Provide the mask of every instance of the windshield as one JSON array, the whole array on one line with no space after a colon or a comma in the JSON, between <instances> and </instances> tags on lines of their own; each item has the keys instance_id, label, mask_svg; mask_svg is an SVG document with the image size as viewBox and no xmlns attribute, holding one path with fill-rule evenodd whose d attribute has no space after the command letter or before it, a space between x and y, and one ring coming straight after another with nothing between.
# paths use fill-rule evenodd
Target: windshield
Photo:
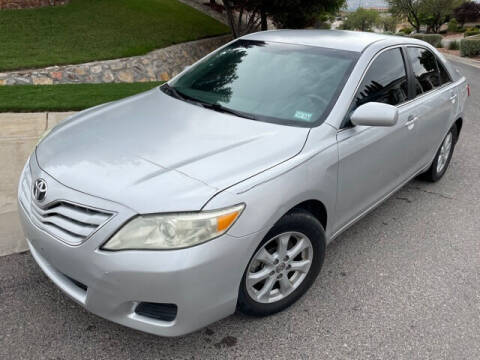
<instances>
[{"instance_id":1,"label":"windshield","mask_svg":"<svg viewBox=\"0 0 480 360\"><path fill-rule=\"evenodd\" d=\"M229 112L252 119L298 126L312 126L324 121L335 102L358 57L358 53L317 47L260 41L239 40L214 53L169 83L170 89L180 97L205 105L214 110Z\"/></svg>"}]
</instances>

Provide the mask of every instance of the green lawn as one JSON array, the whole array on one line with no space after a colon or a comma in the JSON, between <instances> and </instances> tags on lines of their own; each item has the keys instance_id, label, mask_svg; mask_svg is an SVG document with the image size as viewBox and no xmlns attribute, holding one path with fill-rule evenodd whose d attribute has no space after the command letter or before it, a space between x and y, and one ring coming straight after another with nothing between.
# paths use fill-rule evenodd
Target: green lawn
<instances>
[{"instance_id":1,"label":"green lawn","mask_svg":"<svg viewBox=\"0 0 480 360\"><path fill-rule=\"evenodd\" d=\"M138 55L173 44L229 33L228 27L214 19L176 0L73 0L65 6L23 10L0 10L0 71L40 67L51 65L70 64Z\"/></svg>"},{"instance_id":2,"label":"green lawn","mask_svg":"<svg viewBox=\"0 0 480 360\"><path fill-rule=\"evenodd\" d=\"M147 83L120 83L98 84L70 84L48 85L37 86L33 85L5 86L0 86L0 112L26 112L49 111L69 111L80 110L111 101L119 99L145 91L161 84L161 82L149 82Z\"/></svg>"}]
</instances>

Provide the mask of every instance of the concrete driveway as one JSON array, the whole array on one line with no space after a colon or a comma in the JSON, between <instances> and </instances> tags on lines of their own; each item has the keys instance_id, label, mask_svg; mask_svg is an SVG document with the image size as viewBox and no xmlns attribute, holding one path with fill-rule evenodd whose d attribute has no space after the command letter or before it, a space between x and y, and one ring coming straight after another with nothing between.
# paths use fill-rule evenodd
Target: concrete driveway
<instances>
[{"instance_id":1,"label":"concrete driveway","mask_svg":"<svg viewBox=\"0 0 480 360\"><path fill-rule=\"evenodd\" d=\"M458 64L471 83L472 95L469 100L466 122L449 170L443 180L436 184L413 181L329 246L323 270L310 292L297 304L284 312L268 318L256 319L235 315L198 332L181 338L167 339L138 332L101 319L88 313L64 296L41 272L28 253L8 256L0 258L0 359L78 359L243 358L389 359L480 359L480 121L480 69Z\"/></svg>"}]
</instances>

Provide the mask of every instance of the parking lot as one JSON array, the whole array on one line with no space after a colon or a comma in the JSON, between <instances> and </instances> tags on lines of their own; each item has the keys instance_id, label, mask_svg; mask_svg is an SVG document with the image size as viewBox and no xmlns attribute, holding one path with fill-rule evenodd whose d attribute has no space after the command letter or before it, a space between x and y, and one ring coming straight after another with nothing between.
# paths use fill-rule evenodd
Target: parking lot
<instances>
[{"instance_id":1,"label":"parking lot","mask_svg":"<svg viewBox=\"0 0 480 360\"><path fill-rule=\"evenodd\" d=\"M234 315L193 334L178 338L162 338L123 327L90 314L65 296L45 277L28 253L0 257L0 359L66 359L253 358L378 359L480 359L480 121L480 69L456 63L468 78L472 93L467 105L466 121L449 170L439 183L431 184L415 180L338 238L328 247L325 263L320 276L306 296L286 311L270 317L260 319Z\"/></svg>"}]
</instances>

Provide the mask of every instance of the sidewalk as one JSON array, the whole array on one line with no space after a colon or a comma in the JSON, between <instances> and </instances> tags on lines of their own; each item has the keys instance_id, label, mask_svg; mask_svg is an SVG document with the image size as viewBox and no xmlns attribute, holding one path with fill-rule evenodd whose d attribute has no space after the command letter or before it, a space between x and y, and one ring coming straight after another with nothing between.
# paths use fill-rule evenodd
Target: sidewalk
<instances>
[{"instance_id":1,"label":"sidewalk","mask_svg":"<svg viewBox=\"0 0 480 360\"><path fill-rule=\"evenodd\" d=\"M18 179L28 157L33 150L39 138L46 130L51 128L73 113L4 113L0 114L0 256L23 251L27 249L20 226L17 210L17 193Z\"/></svg>"},{"instance_id":2,"label":"sidewalk","mask_svg":"<svg viewBox=\"0 0 480 360\"><path fill-rule=\"evenodd\" d=\"M438 50L449 60L472 66L480 69L480 61L472 58L458 56L451 53L447 50L442 48L440 48L436 50Z\"/></svg>"}]
</instances>

